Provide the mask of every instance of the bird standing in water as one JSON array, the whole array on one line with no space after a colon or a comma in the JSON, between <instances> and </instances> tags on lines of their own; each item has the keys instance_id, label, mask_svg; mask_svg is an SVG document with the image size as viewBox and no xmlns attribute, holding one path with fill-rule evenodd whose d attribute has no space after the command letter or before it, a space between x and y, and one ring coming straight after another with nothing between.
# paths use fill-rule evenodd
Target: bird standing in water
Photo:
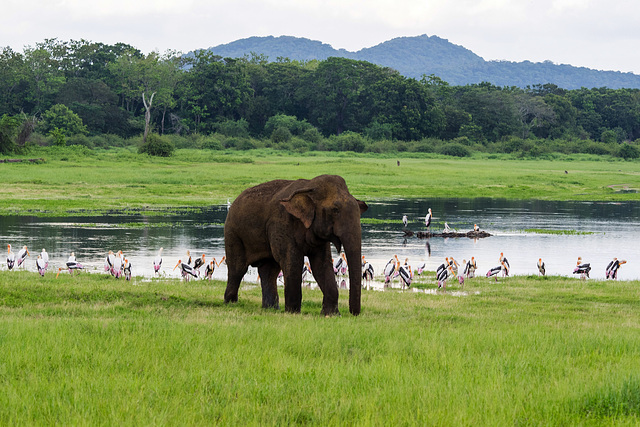
<instances>
[{"instance_id":1,"label":"bird standing in water","mask_svg":"<svg viewBox=\"0 0 640 427\"><path fill-rule=\"evenodd\" d=\"M163 248L161 247L158 252L158 253L154 259L153 264L154 270L154 274L159 274L162 263L162 254Z\"/></svg>"},{"instance_id":2,"label":"bird standing in water","mask_svg":"<svg viewBox=\"0 0 640 427\"><path fill-rule=\"evenodd\" d=\"M425 217L425 225L427 228L428 232L430 232L430 227L432 220L432 212L431 208L428 208L428 212L426 216Z\"/></svg>"}]
</instances>

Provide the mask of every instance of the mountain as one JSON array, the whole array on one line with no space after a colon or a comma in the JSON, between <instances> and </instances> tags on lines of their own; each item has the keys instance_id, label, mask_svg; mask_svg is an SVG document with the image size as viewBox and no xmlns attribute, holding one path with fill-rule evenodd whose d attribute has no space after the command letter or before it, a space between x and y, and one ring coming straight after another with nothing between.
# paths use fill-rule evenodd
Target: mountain
<instances>
[{"instance_id":1,"label":"mountain","mask_svg":"<svg viewBox=\"0 0 640 427\"><path fill-rule=\"evenodd\" d=\"M555 64L549 61L537 63L533 62L487 61L466 48L452 43L436 36L422 36L396 38L356 52L351 52L344 49L335 49L328 44L308 39L289 36L252 37L209 48L212 53L225 57L238 58L253 53L265 55L271 62L281 58L304 61L326 59L330 57L340 57L366 61L382 66L393 68L405 76L419 79L424 75L434 74L452 85L462 85L478 83L486 81L498 86L514 86L523 87L551 83L566 89L577 89L582 87L635 88L640 88L640 75L615 71L604 71L562 64Z\"/></svg>"}]
</instances>

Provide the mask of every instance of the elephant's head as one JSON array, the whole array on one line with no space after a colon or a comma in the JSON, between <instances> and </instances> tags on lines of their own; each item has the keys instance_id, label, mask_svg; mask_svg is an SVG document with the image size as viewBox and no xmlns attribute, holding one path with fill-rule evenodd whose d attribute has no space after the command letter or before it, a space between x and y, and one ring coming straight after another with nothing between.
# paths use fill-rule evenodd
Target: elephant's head
<instances>
[{"instance_id":1,"label":"elephant's head","mask_svg":"<svg viewBox=\"0 0 640 427\"><path fill-rule=\"evenodd\" d=\"M361 274L360 270L361 252L361 232L360 217L368 208L365 202L356 199L350 194L343 178L335 175L323 175L310 180L297 180L288 187L280 202L290 214L296 217L319 239L333 243L339 252L344 248L349 268L350 289L349 294L349 304L350 312L355 315L360 314Z\"/></svg>"}]
</instances>

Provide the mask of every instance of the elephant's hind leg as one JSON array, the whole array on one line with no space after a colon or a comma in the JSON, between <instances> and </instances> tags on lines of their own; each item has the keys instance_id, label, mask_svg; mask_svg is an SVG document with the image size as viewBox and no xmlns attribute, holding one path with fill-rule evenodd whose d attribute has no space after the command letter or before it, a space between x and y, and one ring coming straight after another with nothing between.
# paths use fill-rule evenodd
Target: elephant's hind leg
<instances>
[{"instance_id":1,"label":"elephant's hind leg","mask_svg":"<svg viewBox=\"0 0 640 427\"><path fill-rule=\"evenodd\" d=\"M226 303L238 301L238 291L242 280L248 269L245 256L242 250L239 250L238 245L232 245L226 244L226 256L228 272L227 279L227 285L224 296L224 302Z\"/></svg>"},{"instance_id":2,"label":"elephant's hind leg","mask_svg":"<svg viewBox=\"0 0 640 427\"><path fill-rule=\"evenodd\" d=\"M279 298L277 290L277 281L278 275L281 269L278 263L272 260L264 261L258 268L262 290L262 308L272 308L279 309Z\"/></svg>"}]
</instances>

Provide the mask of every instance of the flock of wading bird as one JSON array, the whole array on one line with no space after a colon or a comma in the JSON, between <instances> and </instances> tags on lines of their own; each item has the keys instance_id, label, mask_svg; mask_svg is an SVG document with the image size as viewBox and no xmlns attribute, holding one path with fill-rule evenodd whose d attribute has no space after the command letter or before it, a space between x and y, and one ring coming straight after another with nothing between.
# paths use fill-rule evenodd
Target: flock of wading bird
<instances>
[{"instance_id":1,"label":"flock of wading bird","mask_svg":"<svg viewBox=\"0 0 640 427\"><path fill-rule=\"evenodd\" d=\"M462 260L462 272L459 263L452 257L446 257L444 262L436 270L436 281L439 289L446 289L447 280L454 279L463 287L466 278L473 278L478 267L474 256L468 261ZM179 259L173 270L180 269L181 276L186 281L199 278L211 280L215 269L225 262L225 255L218 261L214 257L207 265L204 254L194 259L187 249L185 260ZM393 280L398 278L402 289L410 287L415 274L420 276L425 268L425 261L414 271L406 258L402 264L396 255L388 261L383 270L384 287L393 286ZM104 260L104 270L116 278L123 277L127 280L131 280L131 263L121 251L109 251ZM346 256L342 253L332 261L336 282L339 288L347 288L345 277L348 271ZM12 245L8 244L7 266L9 270L23 266L26 258L31 256L26 245L16 255L12 251ZM500 253L497 266L490 268L486 274L487 278L494 277L496 281L499 275L503 277L509 276L510 265L504 253ZM375 276L374 268L362 255L362 268L363 288L370 289ZM628 261L615 258L607 265L605 272L606 279L616 279L619 268ZM38 273L43 277L49 266L49 254L43 249L35 261ZM592 264L583 262L579 256L572 274L579 274L581 279L588 279ZM73 271L84 269L83 265L77 261L73 251L66 262L66 268L59 266L57 276L65 269L72 275ZM312 273L308 260L305 258L302 276L303 283L310 285ZM153 262L154 276L160 274L163 248L160 248ZM545 264L540 257L537 262L538 274L544 276L546 273ZM425 218L425 224L429 233L433 216L430 207ZM402 219L405 229L408 224L408 219L405 214ZM446 222L445 222L444 232L452 231ZM199 269L206 265L203 277ZM474 224L474 231L479 232L478 224ZM278 279L282 280L282 271Z\"/></svg>"}]
</instances>

